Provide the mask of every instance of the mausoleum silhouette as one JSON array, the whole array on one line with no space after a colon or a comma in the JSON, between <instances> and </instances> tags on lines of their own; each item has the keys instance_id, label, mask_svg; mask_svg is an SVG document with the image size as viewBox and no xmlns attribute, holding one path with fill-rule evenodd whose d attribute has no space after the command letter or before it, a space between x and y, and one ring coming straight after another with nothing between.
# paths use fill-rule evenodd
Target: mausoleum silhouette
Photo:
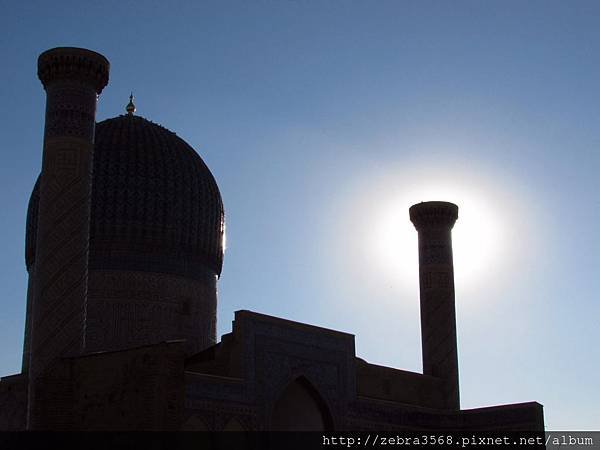
<instances>
[{"instance_id":1,"label":"mausoleum silhouette","mask_svg":"<svg viewBox=\"0 0 600 450\"><path fill-rule=\"evenodd\" d=\"M22 373L0 379L0 430L254 430L544 430L542 406L536 402L460 410L451 230L458 216L458 206L444 202L424 202L410 208L410 217L419 234L423 374L370 364L355 355L354 335L244 310L236 312L231 332L216 340L217 283L223 263L224 209L217 183L200 157L186 142L167 129L136 115L132 97L125 115L95 123L96 99L108 83L109 63L101 54L78 48L54 48L40 55L37 72L47 94L42 171L30 197L26 234L26 265L29 275L26 327Z\"/></svg>"}]
</instances>

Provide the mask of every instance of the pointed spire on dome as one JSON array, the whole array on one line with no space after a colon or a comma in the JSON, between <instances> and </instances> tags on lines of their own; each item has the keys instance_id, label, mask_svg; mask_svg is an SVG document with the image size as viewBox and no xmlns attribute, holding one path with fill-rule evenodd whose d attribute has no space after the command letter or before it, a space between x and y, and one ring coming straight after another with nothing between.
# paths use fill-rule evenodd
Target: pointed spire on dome
<instances>
[{"instance_id":1,"label":"pointed spire on dome","mask_svg":"<svg viewBox=\"0 0 600 450\"><path fill-rule=\"evenodd\" d=\"M129 97L129 102L126 107L126 110L129 116L132 116L133 114L136 110L136 108L133 102L134 97L132 92L131 95Z\"/></svg>"}]
</instances>

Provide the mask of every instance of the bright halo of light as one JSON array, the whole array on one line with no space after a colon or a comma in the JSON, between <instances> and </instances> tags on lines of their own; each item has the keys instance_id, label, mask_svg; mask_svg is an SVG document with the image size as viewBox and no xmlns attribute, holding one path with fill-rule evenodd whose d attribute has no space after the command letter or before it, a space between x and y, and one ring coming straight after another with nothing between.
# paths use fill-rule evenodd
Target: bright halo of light
<instances>
[{"instance_id":1,"label":"bright halo of light","mask_svg":"<svg viewBox=\"0 0 600 450\"><path fill-rule=\"evenodd\" d=\"M456 285L462 289L474 287L495 271L502 261L506 242L501 212L496 209L495 200L490 193L451 183L440 183L436 186L420 186L416 183L412 188L384 199L373 206L375 221L366 243L367 257L380 272L391 282L399 282L404 286L418 286L418 234L409 219L409 207L422 201L448 201L459 205L459 217L452 231L453 252Z\"/></svg>"}]
</instances>

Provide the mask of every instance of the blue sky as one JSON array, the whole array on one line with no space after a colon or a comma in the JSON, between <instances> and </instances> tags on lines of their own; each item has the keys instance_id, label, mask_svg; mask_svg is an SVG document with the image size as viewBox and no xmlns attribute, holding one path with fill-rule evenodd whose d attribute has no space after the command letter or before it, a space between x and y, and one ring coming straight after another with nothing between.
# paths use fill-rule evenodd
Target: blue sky
<instances>
[{"instance_id":1,"label":"blue sky","mask_svg":"<svg viewBox=\"0 0 600 450\"><path fill-rule=\"evenodd\" d=\"M95 49L111 61L111 81L99 100L98 121L121 114L133 89L139 114L175 131L198 151L219 182L226 209L228 246L219 291L218 335L229 331L234 310L248 309L356 334L357 354L371 362L410 370L421 371L416 236L408 219L407 205L423 200L450 200L462 208L455 228L457 311L462 408L535 400L544 405L547 429L600 429L599 355L600 211L598 172L600 165L600 59L600 4L593 2L265 1L248 2L2 2L0 54L2 58L0 188L2 250L0 260L0 376L20 370L25 303L24 229L27 201L40 165L45 97L36 73L37 55L50 47L69 45Z\"/></svg>"}]
</instances>

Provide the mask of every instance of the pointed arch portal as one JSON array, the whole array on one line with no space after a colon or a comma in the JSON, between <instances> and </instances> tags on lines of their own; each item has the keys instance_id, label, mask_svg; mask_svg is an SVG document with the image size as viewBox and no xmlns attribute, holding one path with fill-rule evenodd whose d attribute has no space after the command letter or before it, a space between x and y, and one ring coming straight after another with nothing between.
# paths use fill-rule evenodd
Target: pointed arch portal
<instances>
[{"instance_id":1,"label":"pointed arch portal","mask_svg":"<svg viewBox=\"0 0 600 450\"><path fill-rule=\"evenodd\" d=\"M276 402L273 409L272 420L272 429L279 431L325 431L333 429L333 423L331 415L325 402L313 385L304 377L299 377L293 381L285 388Z\"/></svg>"}]
</instances>

